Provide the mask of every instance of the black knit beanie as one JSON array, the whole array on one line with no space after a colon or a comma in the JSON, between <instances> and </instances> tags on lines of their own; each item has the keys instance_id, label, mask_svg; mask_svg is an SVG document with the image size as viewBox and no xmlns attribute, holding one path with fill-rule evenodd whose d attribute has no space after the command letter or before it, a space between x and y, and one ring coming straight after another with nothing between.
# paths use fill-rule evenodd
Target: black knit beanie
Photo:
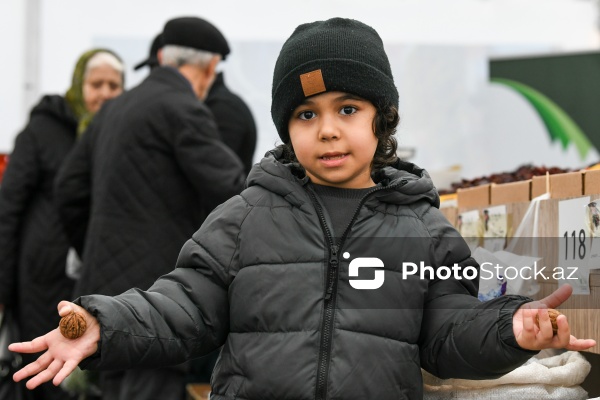
<instances>
[{"instance_id":1,"label":"black knit beanie","mask_svg":"<svg viewBox=\"0 0 600 400\"><path fill-rule=\"evenodd\" d=\"M398 92L395 86L389 62L381 39L376 31L364 23L352 19L334 18L324 21L320 21L299 25L282 47L275 66L272 89L272 97L271 114L279 135L284 143L289 143L288 124L292 111L308 97L327 91L339 91L357 95L371 102L377 107L398 106Z\"/></svg>"}]
</instances>

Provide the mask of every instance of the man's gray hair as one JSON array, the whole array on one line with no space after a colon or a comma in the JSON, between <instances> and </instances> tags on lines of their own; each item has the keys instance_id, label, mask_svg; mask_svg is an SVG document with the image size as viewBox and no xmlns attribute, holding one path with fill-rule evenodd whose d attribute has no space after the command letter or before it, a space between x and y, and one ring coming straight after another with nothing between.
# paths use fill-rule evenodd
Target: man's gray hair
<instances>
[{"instance_id":1,"label":"man's gray hair","mask_svg":"<svg viewBox=\"0 0 600 400\"><path fill-rule=\"evenodd\" d=\"M201 68L206 68L215 55L220 57L220 55L206 51L194 49L193 48L174 45L165 45L162 50L162 61L161 65L166 65L175 67L179 67L185 64L195 65Z\"/></svg>"}]
</instances>

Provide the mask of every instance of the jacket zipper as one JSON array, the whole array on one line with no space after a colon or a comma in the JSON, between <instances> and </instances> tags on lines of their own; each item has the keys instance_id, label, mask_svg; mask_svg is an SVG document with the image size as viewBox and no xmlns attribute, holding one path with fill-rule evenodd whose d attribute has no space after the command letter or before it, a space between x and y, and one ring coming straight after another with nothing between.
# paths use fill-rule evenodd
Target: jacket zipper
<instances>
[{"instance_id":1,"label":"jacket zipper","mask_svg":"<svg viewBox=\"0 0 600 400\"><path fill-rule=\"evenodd\" d=\"M329 257L326 286L327 288L324 297L324 311L322 321L322 330L320 347L316 389L315 394L315 400L325 400L327 392L327 381L331 354L332 335L336 299L339 257L339 253L342 248L349 231L365 201L374 192L385 189L391 189L402 186L408 182L402 179L398 184L386 187L377 187L365 194L356 208L350 221L345 229L338 245L334 243L321 206L314 193L309 189L308 191L315 207L323 230L326 236L329 247Z\"/></svg>"}]
</instances>

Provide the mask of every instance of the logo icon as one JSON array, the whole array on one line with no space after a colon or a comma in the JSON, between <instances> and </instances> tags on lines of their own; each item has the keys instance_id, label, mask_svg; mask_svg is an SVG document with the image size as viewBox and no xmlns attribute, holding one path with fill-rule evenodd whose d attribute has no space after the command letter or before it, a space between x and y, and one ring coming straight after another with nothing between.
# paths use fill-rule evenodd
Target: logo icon
<instances>
[{"instance_id":1,"label":"logo icon","mask_svg":"<svg viewBox=\"0 0 600 400\"><path fill-rule=\"evenodd\" d=\"M385 278L383 269L373 271L376 273L374 279L350 279L349 282L353 288L363 290L372 290L380 288L383 285ZM382 268L384 267L383 261L378 258L367 257L363 258L357 258L351 261L349 265L349 277L359 277L359 268ZM351 256L347 253L344 253L343 257L347 259Z\"/></svg>"}]
</instances>

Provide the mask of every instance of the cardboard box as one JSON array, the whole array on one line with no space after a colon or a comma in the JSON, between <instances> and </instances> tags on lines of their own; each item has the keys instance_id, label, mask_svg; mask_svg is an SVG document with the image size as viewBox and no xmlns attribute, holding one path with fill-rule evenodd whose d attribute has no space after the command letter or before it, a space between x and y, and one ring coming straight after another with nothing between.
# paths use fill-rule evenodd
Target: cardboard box
<instances>
[{"instance_id":1,"label":"cardboard box","mask_svg":"<svg viewBox=\"0 0 600 400\"><path fill-rule=\"evenodd\" d=\"M531 184L531 199L539 196L545 193L549 192L549 175L543 175L541 176L536 176L532 177Z\"/></svg>"},{"instance_id":2,"label":"cardboard box","mask_svg":"<svg viewBox=\"0 0 600 400\"><path fill-rule=\"evenodd\" d=\"M556 199L574 197L579 197L583 195L583 173L580 171L567 173L557 174L550 175L550 197Z\"/></svg>"},{"instance_id":3,"label":"cardboard box","mask_svg":"<svg viewBox=\"0 0 600 400\"><path fill-rule=\"evenodd\" d=\"M440 195L440 203L443 208L445 202L452 206L456 206L456 202L457 194L455 193L452 193L448 194Z\"/></svg>"},{"instance_id":4,"label":"cardboard box","mask_svg":"<svg viewBox=\"0 0 600 400\"><path fill-rule=\"evenodd\" d=\"M531 180L524 181L514 182L502 184L491 184L490 204L492 205L511 204L509 203L528 202L531 198Z\"/></svg>"},{"instance_id":5,"label":"cardboard box","mask_svg":"<svg viewBox=\"0 0 600 400\"><path fill-rule=\"evenodd\" d=\"M585 195L600 194L600 170L589 170L584 172L584 185L583 183L584 188L583 193Z\"/></svg>"},{"instance_id":6,"label":"cardboard box","mask_svg":"<svg viewBox=\"0 0 600 400\"><path fill-rule=\"evenodd\" d=\"M440 212L445 216L452 226L456 227L457 225L458 213L458 209L455 207L442 207L441 209L440 207Z\"/></svg>"},{"instance_id":7,"label":"cardboard box","mask_svg":"<svg viewBox=\"0 0 600 400\"><path fill-rule=\"evenodd\" d=\"M441 195L440 198L440 208L439 208L441 212L455 228L456 226L458 213L457 208L457 196L456 192L451 194Z\"/></svg>"},{"instance_id":8,"label":"cardboard box","mask_svg":"<svg viewBox=\"0 0 600 400\"><path fill-rule=\"evenodd\" d=\"M471 208L475 208L490 205L490 184L486 184L470 188L460 189L457 190L457 204L459 209Z\"/></svg>"}]
</instances>

